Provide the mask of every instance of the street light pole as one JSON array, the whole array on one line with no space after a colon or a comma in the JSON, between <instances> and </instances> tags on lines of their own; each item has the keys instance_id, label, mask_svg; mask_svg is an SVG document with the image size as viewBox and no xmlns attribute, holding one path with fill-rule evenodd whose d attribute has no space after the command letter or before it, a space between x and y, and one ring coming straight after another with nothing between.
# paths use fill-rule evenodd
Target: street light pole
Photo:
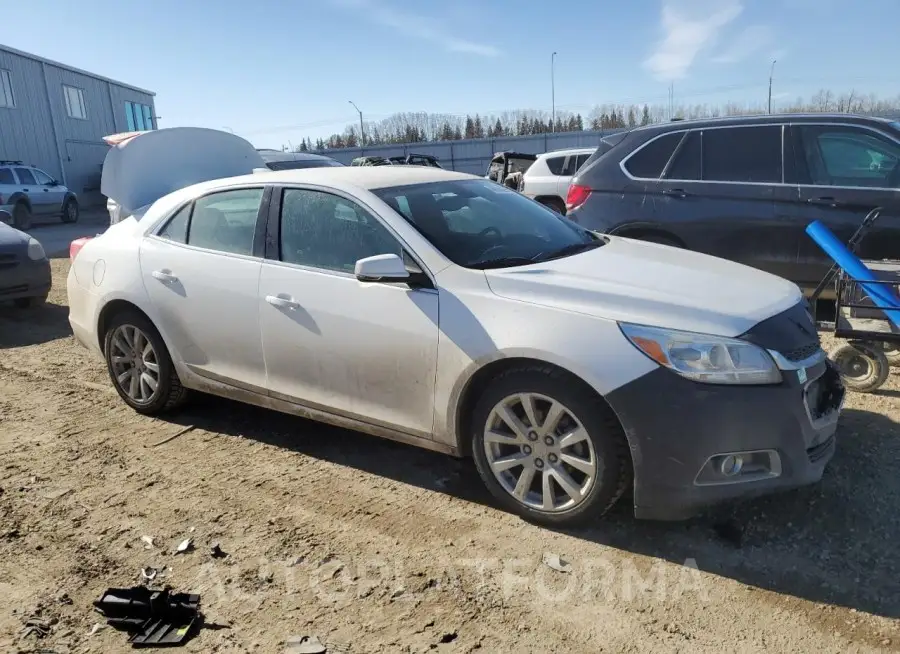
<instances>
[{"instance_id":1,"label":"street light pole","mask_svg":"<svg viewBox=\"0 0 900 654\"><path fill-rule=\"evenodd\" d=\"M771 66L770 72L768 94L768 113L771 114L772 112L772 87L774 71L775 65L777 60L773 60Z\"/></svg>"},{"instance_id":2,"label":"street light pole","mask_svg":"<svg viewBox=\"0 0 900 654\"><path fill-rule=\"evenodd\" d=\"M352 100L348 101L356 110L359 114L360 122L360 145L361 147L365 145L365 141L363 121L363 115L362 113Z\"/></svg>"},{"instance_id":3,"label":"street light pole","mask_svg":"<svg viewBox=\"0 0 900 654\"><path fill-rule=\"evenodd\" d=\"M551 117L552 127L551 131L555 134L555 125L556 127L555 118L555 57L558 53L554 51L551 56L551 83L552 105L552 112Z\"/></svg>"}]
</instances>

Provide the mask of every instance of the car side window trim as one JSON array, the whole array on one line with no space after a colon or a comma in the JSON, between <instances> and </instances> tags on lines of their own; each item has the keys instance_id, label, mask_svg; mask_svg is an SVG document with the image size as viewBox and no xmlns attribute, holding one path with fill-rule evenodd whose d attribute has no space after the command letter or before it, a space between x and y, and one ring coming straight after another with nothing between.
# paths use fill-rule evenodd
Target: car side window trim
<instances>
[{"instance_id":1,"label":"car side window trim","mask_svg":"<svg viewBox=\"0 0 900 654\"><path fill-rule=\"evenodd\" d=\"M265 248L266 223L273 190L272 185L246 184L248 185L230 186L213 190L179 204L155 224L147 234L147 238L152 238L173 246L188 248L195 251L213 253L220 255L249 259L260 260L264 258ZM199 200L209 196L224 192L262 188L263 192L256 220L252 253L248 255L201 247L187 243L180 243L159 235L177 215L183 209ZM190 225L194 214L193 210L186 226L186 236L189 241Z\"/></svg>"},{"instance_id":2,"label":"car side window trim","mask_svg":"<svg viewBox=\"0 0 900 654\"><path fill-rule=\"evenodd\" d=\"M280 252L281 207L285 190L304 190L330 194L357 205L364 210L386 230L397 242L401 247L402 252L408 256L428 278L432 288L417 288L416 290L436 292L437 287L433 274L411 247L376 211L361 199L334 188L310 184L287 184L272 186L267 216L263 258L266 263L350 279L357 279L353 273L283 261Z\"/></svg>"},{"instance_id":3,"label":"car side window trim","mask_svg":"<svg viewBox=\"0 0 900 654\"><path fill-rule=\"evenodd\" d=\"M662 181L683 184L737 184L751 186L781 186L807 188L827 188L847 190L890 191L897 191L898 189L887 187L855 186L821 186L808 183L787 182L785 177L786 171L786 161L782 166L782 182L760 182L701 180L687 180L660 178L642 178L631 175L624 166L628 159L651 142L668 134L701 130L722 129L727 129L738 125L728 125L699 128L664 131L646 142L631 152L619 162L619 168L628 179L639 182L655 182ZM848 127L870 131L896 143L900 146L900 141L897 137L868 125L849 122L787 122L785 123L761 123L750 125L740 125L744 127L758 127L776 125L782 125L782 156L784 160L784 147L787 127L817 126ZM794 153L796 158L801 153Z\"/></svg>"},{"instance_id":4,"label":"car side window trim","mask_svg":"<svg viewBox=\"0 0 900 654\"><path fill-rule=\"evenodd\" d=\"M639 146L619 162L619 166L623 174L632 181L645 182L655 182L662 181L683 184L720 184L758 186L796 186L796 184L784 184L784 145L784 127L790 123L757 123L755 124L744 124L690 128L664 131ZM662 176L655 178L636 177L629 173L625 165L630 158L652 142L667 135L680 133L685 134L696 131L700 132L740 127L745 128L767 127L780 126L782 130L782 182L761 182L710 180L692 180L670 179ZM670 166L678 149L686 142L683 136L678 145L663 170Z\"/></svg>"}]
</instances>

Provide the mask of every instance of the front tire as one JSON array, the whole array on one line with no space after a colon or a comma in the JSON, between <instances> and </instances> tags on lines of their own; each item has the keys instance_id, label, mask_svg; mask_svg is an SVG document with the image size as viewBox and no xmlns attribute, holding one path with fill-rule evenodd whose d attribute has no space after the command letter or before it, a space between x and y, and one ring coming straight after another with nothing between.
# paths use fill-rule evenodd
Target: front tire
<instances>
[{"instance_id":1,"label":"front tire","mask_svg":"<svg viewBox=\"0 0 900 654\"><path fill-rule=\"evenodd\" d=\"M844 384L848 389L858 392L867 393L876 391L884 384L890 374L890 364L883 349L879 344L863 341L844 342L832 350L829 355L836 365Z\"/></svg>"},{"instance_id":2,"label":"front tire","mask_svg":"<svg viewBox=\"0 0 900 654\"><path fill-rule=\"evenodd\" d=\"M74 198L70 198L64 203L63 211L61 215L61 219L63 223L76 223L78 220L80 215L78 202Z\"/></svg>"},{"instance_id":3,"label":"front tire","mask_svg":"<svg viewBox=\"0 0 900 654\"><path fill-rule=\"evenodd\" d=\"M181 383L164 342L156 329L148 319L136 311L124 311L115 315L109 322L104 338L104 352L111 380L120 397L137 412L146 415L157 415L173 409L185 402L187 390Z\"/></svg>"},{"instance_id":4,"label":"front tire","mask_svg":"<svg viewBox=\"0 0 900 654\"><path fill-rule=\"evenodd\" d=\"M535 523L555 527L571 527L600 517L611 508L631 484L632 471L626 438L617 418L600 396L559 370L548 366L534 365L513 368L499 375L481 396L471 417L472 449L477 470L488 489L502 507Z\"/></svg>"}]
</instances>

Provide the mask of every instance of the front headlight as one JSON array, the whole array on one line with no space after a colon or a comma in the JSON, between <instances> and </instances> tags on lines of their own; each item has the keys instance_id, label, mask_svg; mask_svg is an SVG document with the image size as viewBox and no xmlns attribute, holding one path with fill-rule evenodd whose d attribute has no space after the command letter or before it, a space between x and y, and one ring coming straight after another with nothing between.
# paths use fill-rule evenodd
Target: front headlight
<instances>
[{"instance_id":1,"label":"front headlight","mask_svg":"<svg viewBox=\"0 0 900 654\"><path fill-rule=\"evenodd\" d=\"M27 251L29 259L34 261L38 261L46 258L44 249L43 248L39 241L31 237L28 242Z\"/></svg>"},{"instance_id":2,"label":"front headlight","mask_svg":"<svg viewBox=\"0 0 900 654\"><path fill-rule=\"evenodd\" d=\"M781 373L771 356L762 348L742 340L702 334L620 323L621 330L634 346L654 361L680 375L698 382L713 384L774 384L782 381Z\"/></svg>"}]
</instances>

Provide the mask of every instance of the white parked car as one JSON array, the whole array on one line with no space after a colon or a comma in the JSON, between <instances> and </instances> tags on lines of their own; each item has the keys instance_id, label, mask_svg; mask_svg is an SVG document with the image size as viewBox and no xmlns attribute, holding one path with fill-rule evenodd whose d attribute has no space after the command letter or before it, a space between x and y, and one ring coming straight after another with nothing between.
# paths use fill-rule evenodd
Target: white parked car
<instances>
[{"instance_id":1,"label":"white parked car","mask_svg":"<svg viewBox=\"0 0 900 654\"><path fill-rule=\"evenodd\" d=\"M535 162L525 171L520 180L518 190L525 195L562 214L566 213L565 199L572 179L577 171L597 149L597 147L558 150L539 155Z\"/></svg>"},{"instance_id":2,"label":"white parked car","mask_svg":"<svg viewBox=\"0 0 900 654\"><path fill-rule=\"evenodd\" d=\"M206 392L473 459L486 486L502 506L540 523L566 526L601 515L633 486L635 514L645 518L681 519L712 503L816 482L833 452L835 427L844 394L839 379L821 349L797 286L754 269L692 252L589 232L501 185L470 175L426 167L386 166L273 171L209 181L167 194L93 239L74 242L68 284L71 326L77 339L105 360L117 393L138 412L155 415L177 408L192 390ZM137 197L139 189L123 178L112 196Z\"/></svg>"}]
</instances>

